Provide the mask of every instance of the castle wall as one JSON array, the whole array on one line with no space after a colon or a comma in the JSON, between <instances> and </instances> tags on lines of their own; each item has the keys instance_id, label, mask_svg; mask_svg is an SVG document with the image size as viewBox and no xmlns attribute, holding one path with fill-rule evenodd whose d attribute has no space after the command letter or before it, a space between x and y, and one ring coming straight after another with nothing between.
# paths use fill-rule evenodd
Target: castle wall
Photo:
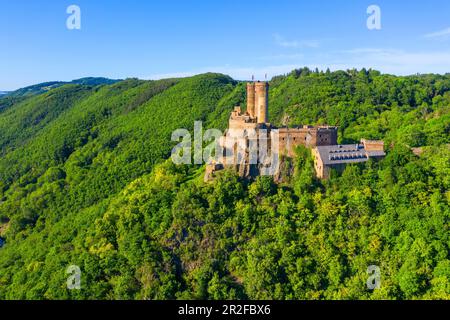
<instances>
[{"instance_id":1,"label":"castle wall","mask_svg":"<svg viewBox=\"0 0 450 320\"><path fill-rule=\"evenodd\" d=\"M230 119L229 124L229 129L236 130L241 130L248 129L248 130L252 129L256 129L257 125L255 122L246 122L239 119Z\"/></svg>"},{"instance_id":2,"label":"castle wall","mask_svg":"<svg viewBox=\"0 0 450 320\"><path fill-rule=\"evenodd\" d=\"M384 143L383 141L375 140L371 140L361 139L361 143L366 151L384 151Z\"/></svg>"},{"instance_id":3,"label":"castle wall","mask_svg":"<svg viewBox=\"0 0 450 320\"><path fill-rule=\"evenodd\" d=\"M337 145L337 128L335 127L318 127L316 133L316 146L320 146Z\"/></svg>"},{"instance_id":4,"label":"castle wall","mask_svg":"<svg viewBox=\"0 0 450 320\"><path fill-rule=\"evenodd\" d=\"M329 169L323 162L318 152L317 148L313 148L312 150L312 154L314 158L314 163L316 174L316 176L320 179L324 179L328 178L329 174Z\"/></svg>"},{"instance_id":5,"label":"castle wall","mask_svg":"<svg viewBox=\"0 0 450 320\"><path fill-rule=\"evenodd\" d=\"M332 145L337 144L337 128L333 127L319 127L306 126L299 128L279 128L279 142L280 150L284 153L291 157L295 156L294 151L296 146L301 145L310 148L317 146Z\"/></svg>"}]
</instances>

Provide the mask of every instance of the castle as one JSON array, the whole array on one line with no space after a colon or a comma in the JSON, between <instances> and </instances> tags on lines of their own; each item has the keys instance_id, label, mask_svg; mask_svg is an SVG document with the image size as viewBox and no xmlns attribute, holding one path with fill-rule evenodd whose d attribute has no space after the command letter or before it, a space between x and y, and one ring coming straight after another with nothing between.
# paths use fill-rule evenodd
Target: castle
<instances>
[{"instance_id":1,"label":"castle","mask_svg":"<svg viewBox=\"0 0 450 320\"><path fill-rule=\"evenodd\" d=\"M355 145L337 145L337 126L311 126L307 125L290 128L286 127L277 128L268 122L269 86L268 82L258 82L247 83L247 107L244 113L239 106L235 107L230 116L228 129L223 137L219 140L220 154L216 156L216 160L206 165L205 182L214 177L214 173L228 167L234 167L241 177L246 177L262 175L275 175L279 173L279 162L280 156L294 157L296 146L302 145L313 150L317 178L328 178L331 169L340 169L348 163L355 163L367 161L371 157L379 158L384 156L384 143L380 141L361 140L361 144Z\"/></svg>"}]
</instances>

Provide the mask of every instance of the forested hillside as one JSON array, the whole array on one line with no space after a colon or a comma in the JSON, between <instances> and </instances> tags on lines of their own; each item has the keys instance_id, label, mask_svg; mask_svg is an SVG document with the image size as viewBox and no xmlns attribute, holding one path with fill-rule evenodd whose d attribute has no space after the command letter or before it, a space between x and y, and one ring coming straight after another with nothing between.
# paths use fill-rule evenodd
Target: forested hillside
<instances>
[{"instance_id":1,"label":"forested hillside","mask_svg":"<svg viewBox=\"0 0 450 320\"><path fill-rule=\"evenodd\" d=\"M15 97L24 97L31 96L44 93L49 91L68 84L87 85L93 86L98 85L112 84L117 82L121 80L116 80L104 78L88 77L89 78L84 78L73 80L69 82L60 81L56 81L48 82L37 84L23 88L17 90L12 92L7 92L8 96Z\"/></svg>"},{"instance_id":2,"label":"forested hillside","mask_svg":"<svg viewBox=\"0 0 450 320\"><path fill-rule=\"evenodd\" d=\"M170 141L172 132L179 128L192 129L196 120L203 121L204 128L226 128L230 111L235 104L245 105L245 84L219 74L205 74L189 78L152 81L129 79L114 83L73 83L30 95L0 97L0 237L6 240L0 251L0 299L383 299L450 299L449 221L450 213L450 75L421 75L402 77L381 74L373 70L322 72L300 69L271 80L269 118L273 124L327 124L339 126L339 142L357 142L361 138L385 139L388 155L384 160L347 168L327 181L316 180L309 150L300 148L294 161L295 171L278 186L268 177L248 181L240 180L233 172L225 171L213 183L203 183L203 166L174 166L168 158L175 143ZM66 268L77 264L82 272L82 290L68 290ZM380 266L381 288L373 291L366 289L368 265Z\"/></svg>"}]
</instances>

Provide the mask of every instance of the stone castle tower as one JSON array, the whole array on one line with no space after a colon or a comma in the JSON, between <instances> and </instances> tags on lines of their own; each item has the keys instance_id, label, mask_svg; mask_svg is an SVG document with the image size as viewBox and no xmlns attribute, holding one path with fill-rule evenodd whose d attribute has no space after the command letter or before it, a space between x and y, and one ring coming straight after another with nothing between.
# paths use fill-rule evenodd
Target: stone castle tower
<instances>
[{"instance_id":1,"label":"stone castle tower","mask_svg":"<svg viewBox=\"0 0 450 320\"><path fill-rule=\"evenodd\" d=\"M247 112L249 116L253 118L257 118L257 123L268 123L268 116L269 86L268 82L258 82L247 83Z\"/></svg>"}]
</instances>

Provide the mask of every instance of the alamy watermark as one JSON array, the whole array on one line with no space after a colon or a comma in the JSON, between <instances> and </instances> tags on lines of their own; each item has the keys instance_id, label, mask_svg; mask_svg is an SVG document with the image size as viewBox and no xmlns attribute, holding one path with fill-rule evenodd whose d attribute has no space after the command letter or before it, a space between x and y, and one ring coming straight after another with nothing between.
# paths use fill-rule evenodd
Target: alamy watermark
<instances>
[{"instance_id":1,"label":"alamy watermark","mask_svg":"<svg viewBox=\"0 0 450 320\"><path fill-rule=\"evenodd\" d=\"M72 265L67 268L66 273L70 275L67 279L67 288L70 290L80 290L81 288L81 270L79 266L75 265Z\"/></svg>"},{"instance_id":2,"label":"alamy watermark","mask_svg":"<svg viewBox=\"0 0 450 320\"><path fill-rule=\"evenodd\" d=\"M370 30L381 30L381 8L377 5L370 5L367 9L367 13L369 16L367 20L367 28Z\"/></svg>"},{"instance_id":3,"label":"alamy watermark","mask_svg":"<svg viewBox=\"0 0 450 320\"><path fill-rule=\"evenodd\" d=\"M367 269L367 274L368 272L369 276L366 283L367 284L367 288L370 290L380 289L381 285L381 268L375 265L370 265Z\"/></svg>"},{"instance_id":4,"label":"alamy watermark","mask_svg":"<svg viewBox=\"0 0 450 320\"><path fill-rule=\"evenodd\" d=\"M70 15L67 19L66 21L66 25L67 29L72 30L80 30L81 28L81 10L79 6L77 5L71 5L67 7L66 12L66 13Z\"/></svg>"}]
</instances>

